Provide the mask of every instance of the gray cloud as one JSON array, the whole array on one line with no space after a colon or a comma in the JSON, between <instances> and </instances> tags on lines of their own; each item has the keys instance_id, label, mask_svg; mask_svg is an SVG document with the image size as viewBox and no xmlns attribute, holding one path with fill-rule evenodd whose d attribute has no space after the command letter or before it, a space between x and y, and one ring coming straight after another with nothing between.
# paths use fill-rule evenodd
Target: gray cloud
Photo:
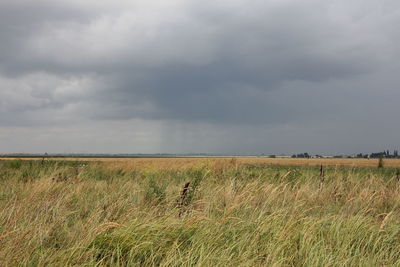
<instances>
[{"instance_id":1,"label":"gray cloud","mask_svg":"<svg viewBox=\"0 0 400 267\"><path fill-rule=\"evenodd\" d=\"M375 149L374 143L380 146L397 146L399 141L395 134L400 128L393 123L400 108L396 102L400 96L398 89L399 45L400 34L398 29L400 4L394 0L376 1L337 1L330 3L314 0L292 1L221 1L217 3L189 1L120 1L110 4L99 1L84 1L67 0L62 2L46 1L19 1L15 3L0 3L0 112L0 129L39 133L38 126L62 137L58 129L64 129L66 140L75 140L66 128L85 126L95 140L98 125L115 125L115 133L122 144L127 142L123 122L137 124L149 129L140 129L151 136L146 147L151 151L193 152L207 146L195 142L209 143L208 152L256 152L260 150L287 151L305 149L329 153L332 148L331 144L347 153L350 149L345 134L336 129L347 129L354 135L363 135L352 150ZM386 142L381 144L376 128L383 129ZM49 148L63 141L50 137ZM186 148L173 150L186 141ZM223 141L225 134L231 135L233 139ZM104 150L113 151L112 146L105 144ZM265 141L265 135L271 135L269 141ZM140 131L136 126L128 130ZM149 133L159 131L157 137ZM11 136L3 134L3 141ZM182 131L197 133L185 135ZM324 136L315 134L322 131Z\"/></svg>"}]
</instances>

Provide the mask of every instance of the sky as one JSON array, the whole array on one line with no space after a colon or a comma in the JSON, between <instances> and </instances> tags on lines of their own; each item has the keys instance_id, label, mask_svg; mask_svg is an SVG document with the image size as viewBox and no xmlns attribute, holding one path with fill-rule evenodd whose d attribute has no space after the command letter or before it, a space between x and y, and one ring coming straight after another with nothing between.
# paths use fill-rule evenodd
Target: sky
<instances>
[{"instance_id":1,"label":"sky","mask_svg":"<svg viewBox=\"0 0 400 267\"><path fill-rule=\"evenodd\" d=\"M0 0L0 153L207 153L240 154L288 154L304 152L319 154L367 153L400 148L400 0L256 0L252 1L238 0L203 1L183 0L115 0L111 1L97 0Z\"/></svg>"}]
</instances>

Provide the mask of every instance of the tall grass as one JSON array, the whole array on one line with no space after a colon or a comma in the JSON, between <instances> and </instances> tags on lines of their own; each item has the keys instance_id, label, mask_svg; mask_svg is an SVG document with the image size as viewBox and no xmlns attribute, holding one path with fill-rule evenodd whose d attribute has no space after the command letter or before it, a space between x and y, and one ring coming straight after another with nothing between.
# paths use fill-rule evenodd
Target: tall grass
<instances>
[{"instance_id":1,"label":"tall grass","mask_svg":"<svg viewBox=\"0 0 400 267\"><path fill-rule=\"evenodd\" d=\"M234 161L223 161L185 169L158 169L112 166L103 163L63 162L5 162L0 162L0 266L171 266L232 266L377 266L400 265L400 188L396 170L387 168L381 169L325 168L322 185L319 167L266 167L241 165ZM182 187L190 181L184 212L177 203L181 197Z\"/></svg>"}]
</instances>

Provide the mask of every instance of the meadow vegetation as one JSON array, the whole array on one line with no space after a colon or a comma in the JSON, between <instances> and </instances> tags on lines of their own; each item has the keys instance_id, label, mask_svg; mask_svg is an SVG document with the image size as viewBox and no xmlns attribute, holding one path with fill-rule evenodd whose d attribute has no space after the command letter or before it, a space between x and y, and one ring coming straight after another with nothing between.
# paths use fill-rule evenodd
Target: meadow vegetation
<instances>
[{"instance_id":1,"label":"meadow vegetation","mask_svg":"<svg viewBox=\"0 0 400 267\"><path fill-rule=\"evenodd\" d=\"M0 266L284 266L379 266L400 265L400 189L399 172L394 168L369 168L325 167L322 174L320 168L311 166L306 167L268 166L258 164L243 164L234 159L225 159L210 161L205 159L194 165L176 168L169 168L105 162L61 161L0 161Z\"/></svg>"}]
</instances>

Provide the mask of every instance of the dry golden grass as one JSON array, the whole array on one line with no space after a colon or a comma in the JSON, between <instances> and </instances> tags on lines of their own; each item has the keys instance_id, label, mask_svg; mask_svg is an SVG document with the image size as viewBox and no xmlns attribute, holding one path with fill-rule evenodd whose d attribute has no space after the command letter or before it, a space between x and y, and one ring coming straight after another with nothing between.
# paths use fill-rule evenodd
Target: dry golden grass
<instances>
[{"instance_id":1,"label":"dry golden grass","mask_svg":"<svg viewBox=\"0 0 400 267\"><path fill-rule=\"evenodd\" d=\"M400 248L400 182L396 176L396 170L387 168L326 168L325 178L322 184L318 168L288 167L255 167L242 164L263 164L277 161L276 159L238 158L200 159L185 158L181 159L134 159L86 163L60 161L56 162L0 161L0 266L400 266L399 252ZM189 191L182 202L182 187L190 181ZM159 167L173 168L160 171ZM201 167L186 168L197 164Z\"/></svg>"},{"instance_id":2,"label":"dry golden grass","mask_svg":"<svg viewBox=\"0 0 400 267\"><path fill-rule=\"evenodd\" d=\"M326 166L349 167L378 167L378 159L341 158L313 158L309 159L301 158L278 158L256 157L198 157L144 158L72 158L51 158L51 160L70 161L91 161L102 162L109 166L132 168L171 169L184 169L193 167L197 167L213 165L230 165L234 160L234 164L241 165L255 165L260 166L264 165L285 166L317 166L321 165ZM392 168L400 168L400 159L384 159L385 167ZM14 160L18 158L0 158L0 160ZM26 158L26 160L42 160L42 158Z\"/></svg>"}]
</instances>

